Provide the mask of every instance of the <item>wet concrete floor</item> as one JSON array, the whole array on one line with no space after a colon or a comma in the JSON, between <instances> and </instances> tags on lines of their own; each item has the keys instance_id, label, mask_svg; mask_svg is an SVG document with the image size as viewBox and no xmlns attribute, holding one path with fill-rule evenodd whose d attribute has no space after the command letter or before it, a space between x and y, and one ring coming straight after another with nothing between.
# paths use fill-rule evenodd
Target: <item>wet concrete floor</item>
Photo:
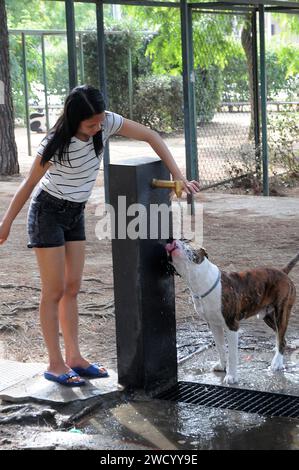
<instances>
[{"instance_id":1,"label":"wet concrete floor","mask_svg":"<svg viewBox=\"0 0 299 470\"><path fill-rule=\"evenodd\" d=\"M149 450L166 450L243 449L288 450L299 449L299 419L265 417L250 413L156 400L143 394L127 395L117 387L117 374L111 370L111 378L95 380L90 391L98 386L97 396L91 393L90 398L81 396L73 397L66 403L63 395L56 394L58 385L49 383L41 384L41 378L36 376L2 391L2 397L8 400L0 405L0 447L22 449L46 449ZM275 338L271 331L265 330L263 324L256 318L241 330L239 346L238 384L231 387L280 393L299 396L299 344L295 329L289 330L285 362L285 370L276 373L269 369L274 352ZM210 372L217 359L210 332L194 324L189 330L185 325L178 335L178 344L198 344L200 351L186 358L187 349L183 347L179 367L179 380L219 385L223 384L224 373ZM47 385L47 395L42 396L45 385ZM31 393L39 384L38 393ZM25 372L20 369L20 380Z\"/></svg>"},{"instance_id":2,"label":"wet concrete floor","mask_svg":"<svg viewBox=\"0 0 299 470\"><path fill-rule=\"evenodd\" d=\"M299 421L282 418L267 418L252 414L184 404L177 404L155 400L134 400L127 403L118 405L109 409L94 412L92 416L81 421L80 425L67 431L61 432L54 431L36 432L26 439L26 444L20 448L80 449L157 450L161 449L166 450L254 450L299 449Z\"/></svg>"},{"instance_id":3,"label":"wet concrete floor","mask_svg":"<svg viewBox=\"0 0 299 470\"><path fill-rule=\"evenodd\" d=\"M241 450L299 450L299 420L295 419L272 417L265 417L255 414L152 399L148 396L141 394L130 396L120 395L119 399L113 401L102 399L92 411L67 429L59 430L48 428L33 429L27 436L25 443L19 442L18 448L41 449L58 449L153 450ZM284 371L273 373L269 368L273 351L240 350L239 381L237 387L299 395L299 375L298 364L294 360L297 348L289 350L286 356L286 366ZM210 347L181 364L179 368L179 379L189 381L222 385L224 374L209 371L216 358L214 347Z\"/></svg>"},{"instance_id":4,"label":"wet concrete floor","mask_svg":"<svg viewBox=\"0 0 299 470\"><path fill-rule=\"evenodd\" d=\"M138 445L142 448L151 449L177 450L230 449L247 449L251 450L258 449L299 449L299 420L273 417L264 417L254 414L228 410L212 408L180 403L173 403L156 400L150 400L139 397L127 403L120 404L108 410L94 413L92 417L83 420L80 424L81 431L93 434L109 434L122 442ZM286 367L284 371L274 373L268 369L273 353L269 351L262 354L258 351L240 351L239 382L236 387L251 389L299 395L299 364L293 361L295 352L291 350L286 359ZM216 384L221 384L225 374L210 372L210 368L216 359L214 348L209 348L180 365L179 376L180 380Z\"/></svg>"}]
</instances>

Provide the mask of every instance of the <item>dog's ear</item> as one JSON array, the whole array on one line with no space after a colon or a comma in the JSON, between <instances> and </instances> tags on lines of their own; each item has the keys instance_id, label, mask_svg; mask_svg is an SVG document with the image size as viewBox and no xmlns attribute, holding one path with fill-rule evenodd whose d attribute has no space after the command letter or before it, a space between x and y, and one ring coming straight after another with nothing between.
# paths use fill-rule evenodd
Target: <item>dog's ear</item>
<instances>
[{"instance_id":1,"label":"dog's ear","mask_svg":"<svg viewBox=\"0 0 299 470\"><path fill-rule=\"evenodd\" d=\"M196 250L194 251L193 260L196 264L201 264L206 256L207 259L208 257L207 251L203 248L198 249L200 250Z\"/></svg>"}]
</instances>

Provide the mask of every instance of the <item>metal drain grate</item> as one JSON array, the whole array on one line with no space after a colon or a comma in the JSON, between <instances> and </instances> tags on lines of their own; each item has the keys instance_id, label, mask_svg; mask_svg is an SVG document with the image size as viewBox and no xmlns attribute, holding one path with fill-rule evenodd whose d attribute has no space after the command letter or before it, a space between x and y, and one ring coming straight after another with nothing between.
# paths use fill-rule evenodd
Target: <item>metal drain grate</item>
<instances>
[{"instance_id":1,"label":"metal drain grate","mask_svg":"<svg viewBox=\"0 0 299 470\"><path fill-rule=\"evenodd\" d=\"M281 394L241 389L188 382L179 382L168 390L157 395L153 398L164 400L200 405L210 407L229 409L251 413L256 413L263 416L274 416L295 418L299 418L299 397Z\"/></svg>"}]
</instances>

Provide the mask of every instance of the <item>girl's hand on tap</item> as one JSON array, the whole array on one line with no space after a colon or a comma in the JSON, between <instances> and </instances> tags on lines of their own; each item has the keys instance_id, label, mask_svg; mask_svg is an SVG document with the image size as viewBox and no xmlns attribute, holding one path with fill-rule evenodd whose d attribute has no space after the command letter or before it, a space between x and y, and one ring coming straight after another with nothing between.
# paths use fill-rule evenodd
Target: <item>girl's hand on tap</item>
<instances>
[{"instance_id":1,"label":"girl's hand on tap","mask_svg":"<svg viewBox=\"0 0 299 470\"><path fill-rule=\"evenodd\" d=\"M188 194L194 194L199 192L200 190L200 184L197 180L188 181L181 173L177 175L171 175L173 176L173 180L178 180L183 182L183 191L184 191Z\"/></svg>"},{"instance_id":2,"label":"girl's hand on tap","mask_svg":"<svg viewBox=\"0 0 299 470\"><path fill-rule=\"evenodd\" d=\"M199 182L195 180L189 181L185 179L183 180L184 184L184 191L188 194L194 194L199 192L200 190L200 184Z\"/></svg>"}]
</instances>

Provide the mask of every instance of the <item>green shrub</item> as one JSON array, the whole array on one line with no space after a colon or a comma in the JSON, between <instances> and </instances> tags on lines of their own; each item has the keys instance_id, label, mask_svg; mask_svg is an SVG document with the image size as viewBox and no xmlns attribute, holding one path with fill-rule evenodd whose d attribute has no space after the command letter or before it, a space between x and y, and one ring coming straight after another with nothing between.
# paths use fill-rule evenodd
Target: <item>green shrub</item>
<instances>
[{"instance_id":1,"label":"green shrub","mask_svg":"<svg viewBox=\"0 0 299 470\"><path fill-rule=\"evenodd\" d=\"M105 40L107 82L109 101L109 109L119 113L127 117L129 116L129 83L128 79L129 63L129 49L131 49L132 71L133 90L135 90L139 76L148 72L150 67L149 59L145 58L144 51L146 47L147 37L142 36L137 32L133 30L129 30L118 24L106 31ZM98 68L97 43L95 32L89 34L85 34L83 39L84 51L85 82L99 87Z\"/></svg>"},{"instance_id":2,"label":"green shrub","mask_svg":"<svg viewBox=\"0 0 299 470\"><path fill-rule=\"evenodd\" d=\"M207 69L197 69L195 72L196 81L195 82L196 106L197 119L199 123L203 123L210 122L213 118L216 110L221 100L222 90L222 85L221 70L216 66L211 66Z\"/></svg>"},{"instance_id":3,"label":"green shrub","mask_svg":"<svg viewBox=\"0 0 299 470\"><path fill-rule=\"evenodd\" d=\"M167 132L181 128L183 125L183 100L182 81L181 77L152 75L147 77L140 78L138 82L138 88L134 97L134 118L145 125L157 130Z\"/></svg>"},{"instance_id":4,"label":"green shrub","mask_svg":"<svg viewBox=\"0 0 299 470\"><path fill-rule=\"evenodd\" d=\"M153 76L143 77L138 81L138 88L134 97L134 118L140 122L153 128L165 132L177 130L182 128L184 123L183 108L183 95L182 78L178 76L152 75ZM208 122L212 120L221 98L221 71L216 67L212 66L207 70L197 70L196 75L196 109L198 122Z\"/></svg>"},{"instance_id":5,"label":"green shrub","mask_svg":"<svg viewBox=\"0 0 299 470\"><path fill-rule=\"evenodd\" d=\"M151 61L145 53L147 46L151 39L150 35L145 36L133 30L125 28L117 23L113 28L106 32L105 40L107 79L109 102L109 109L129 117L128 49L131 48L132 54L133 84L133 119L160 130L165 131L175 130L183 127L183 103L182 80L181 76L151 75ZM196 70L196 98L198 122L209 122L213 117L221 96L221 73L218 67L211 66L206 70L200 69ZM93 32L84 36L84 55L85 81L98 87L98 77L96 36Z\"/></svg>"},{"instance_id":6,"label":"green shrub","mask_svg":"<svg viewBox=\"0 0 299 470\"><path fill-rule=\"evenodd\" d=\"M284 49L284 56L278 51L266 51L267 96L269 100L274 100L282 94L287 99L293 100L297 91L298 97L298 74L289 75L288 68L288 62L286 54L286 50L292 50L291 46ZM247 66L243 49L234 49L234 55L228 58L227 64L222 71L223 77L223 101L249 101L250 97L249 90L249 84Z\"/></svg>"},{"instance_id":7,"label":"green shrub","mask_svg":"<svg viewBox=\"0 0 299 470\"><path fill-rule=\"evenodd\" d=\"M284 169L289 173L299 174L299 153L298 144L299 126L297 113L287 112L282 112L280 113L269 113L268 122L268 134L269 154L270 164L274 173L278 166Z\"/></svg>"},{"instance_id":8,"label":"green shrub","mask_svg":"<svg viewBox=\"0 0 299 470\"><path fill-rule=\"evenodd\" d=\"M223 80L223 93L222 100L225 102L232 102L249 101L250 97L249 90L249 82L247 65L244 52L242 49L235 51L235 55L228 58L228 62L222 72Z\"/></svg>"}]
</instances>

